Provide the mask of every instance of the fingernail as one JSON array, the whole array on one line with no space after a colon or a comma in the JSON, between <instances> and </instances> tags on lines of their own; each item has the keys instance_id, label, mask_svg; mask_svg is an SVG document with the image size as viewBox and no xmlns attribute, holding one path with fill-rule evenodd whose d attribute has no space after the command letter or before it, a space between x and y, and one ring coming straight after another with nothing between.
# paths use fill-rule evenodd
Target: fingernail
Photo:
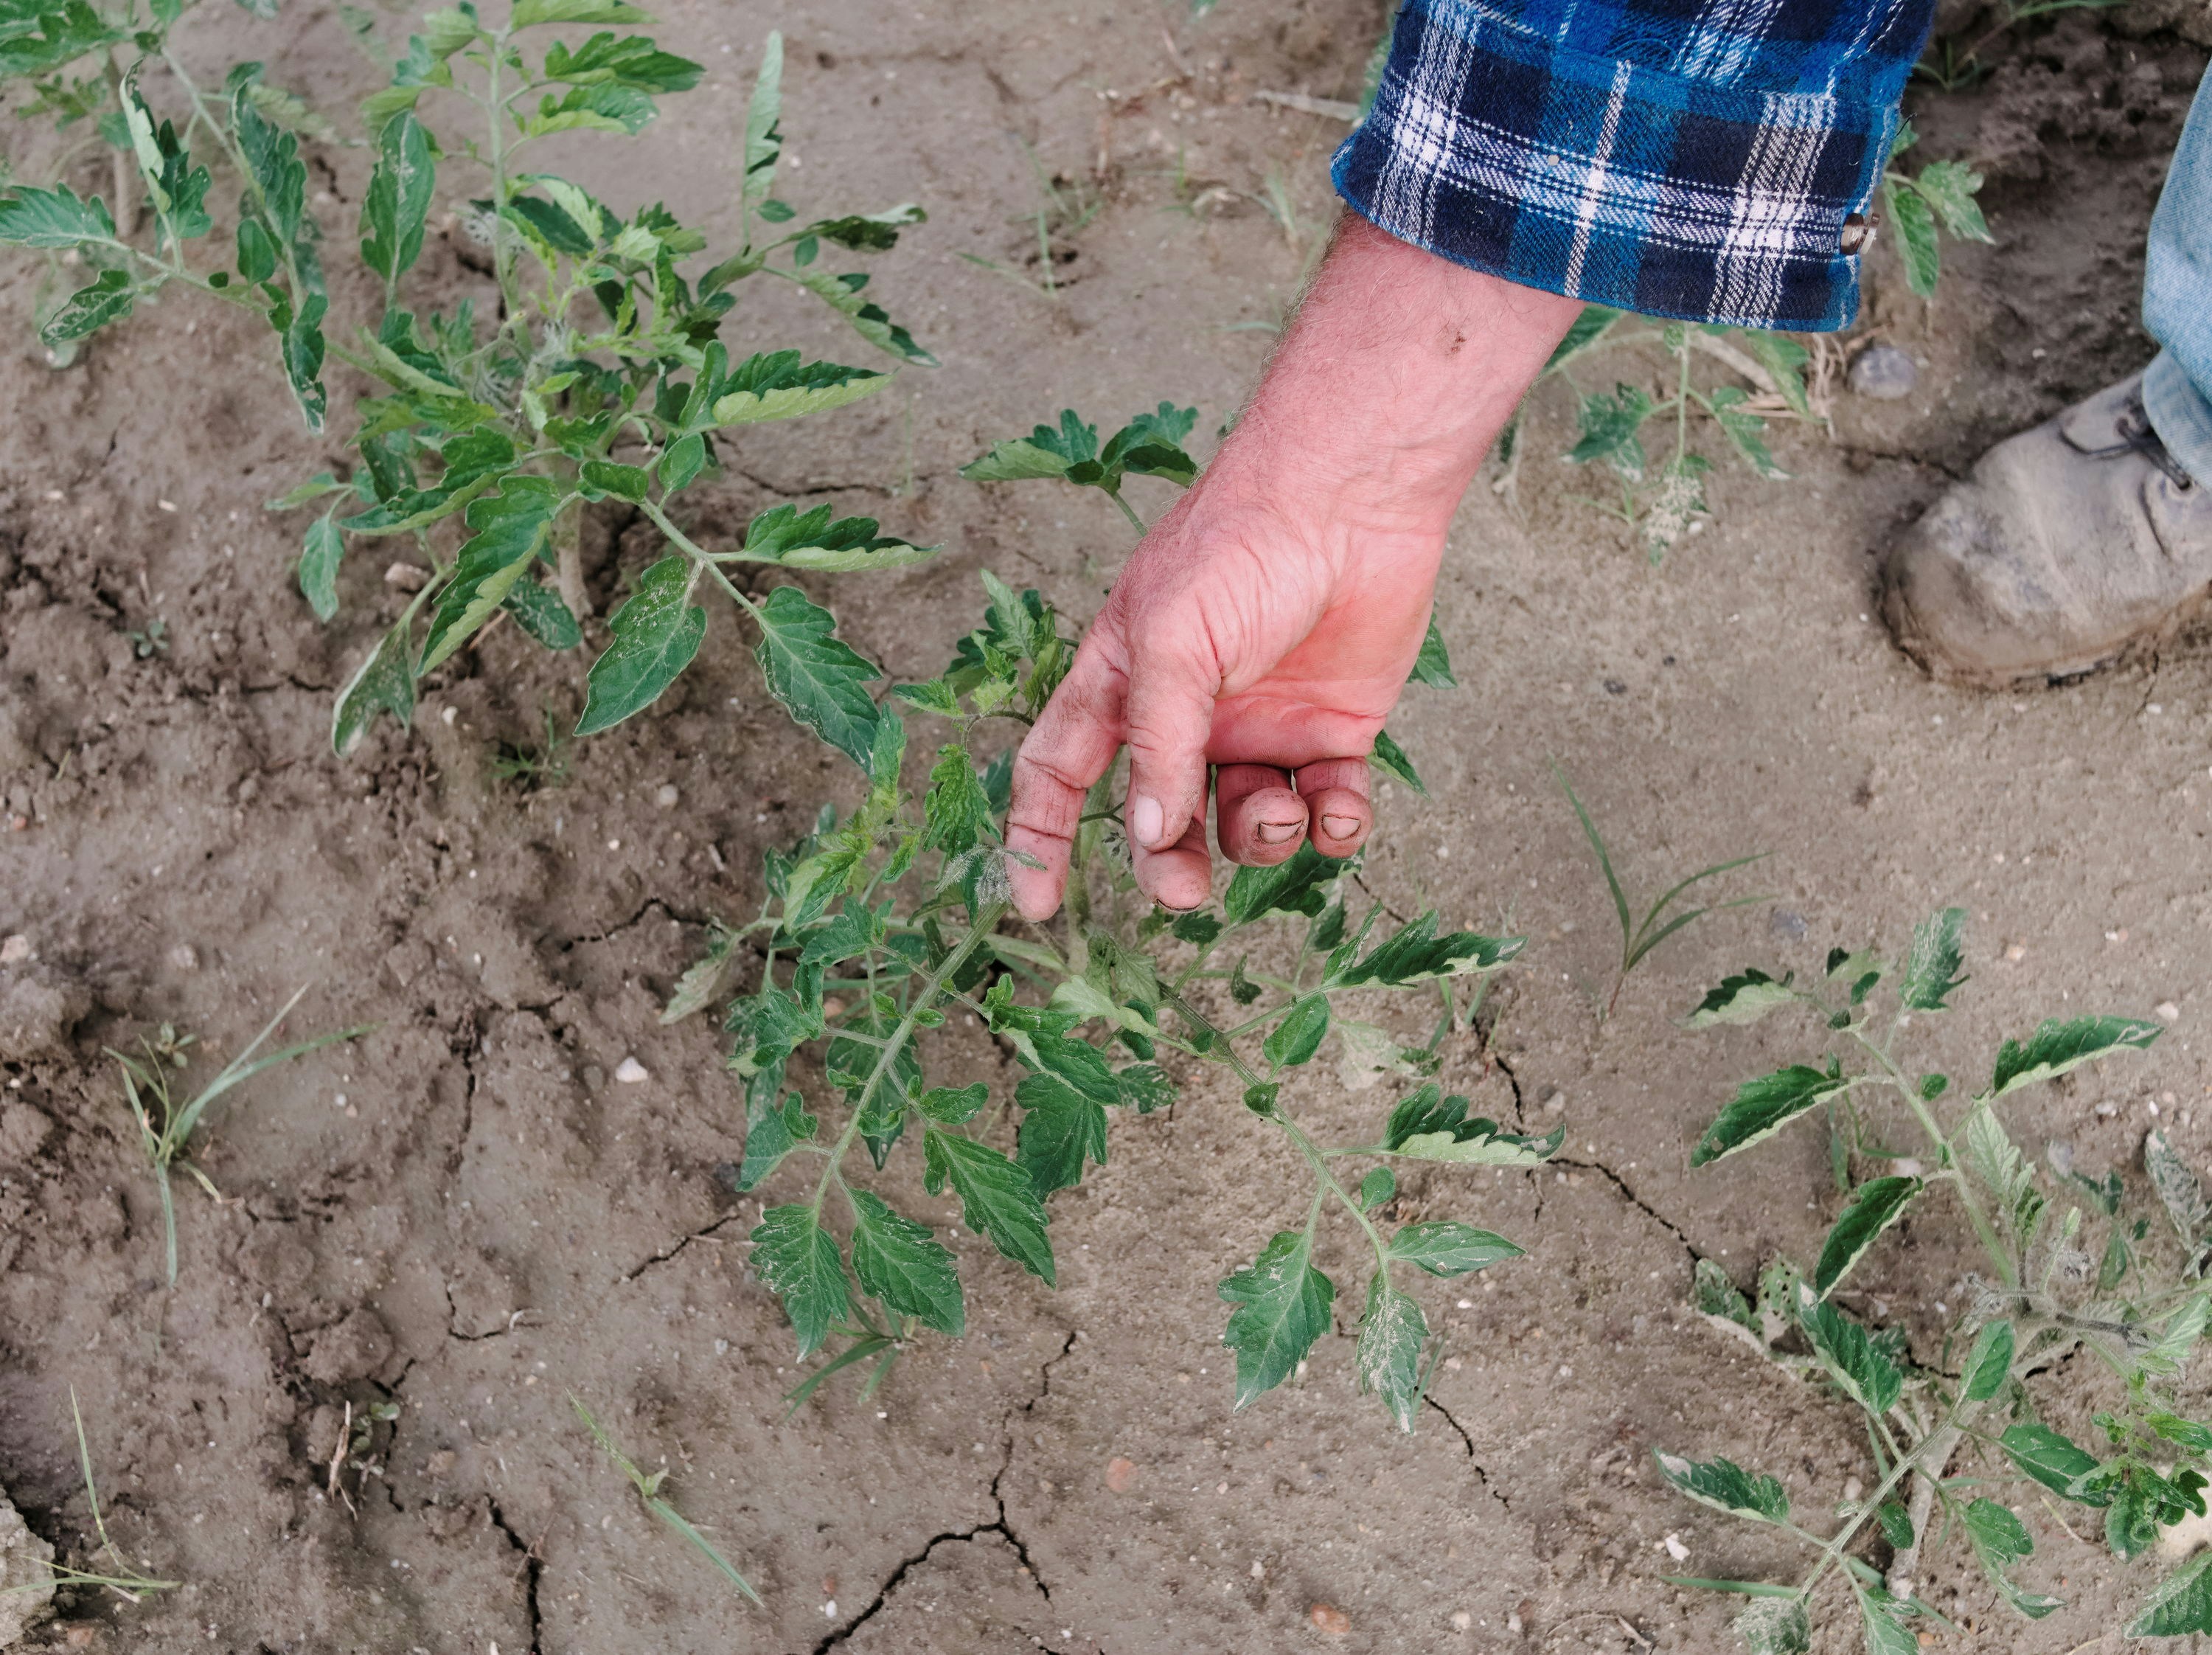
<instances>
[{"instance_id":1,"label":"fingernail","mask_svg":"<svg viewBox=\"0 0 2212 1655\"><path fill-rule=\"evenodd\" d=\"M1321 819L1326 835L1334 840L1343 840L1354 837L1359 831L1360 824L1358 819L1347 816L1325 813Z\"/></svg>"},{"instance_id":2,"label":"fingernail","mask_svg":"<svg viewBox=\"0 0 2212 1655\"><path fill-rule=\"evenodd\" d=\"M1255 835L1261 843L1270 844L1282 843L1297 836L1303 830L1303 824L1261 822L1255 824Z\"/></svg>"},{"instance_id":3,"label":"fingernail","mask_svg":"<svg viewBox=\"0 0 2212 1655\"><path fill-rule=\"evenodd\" d=\"M1139 843L1147 849L1157 848L1164 837L1164 809L1156 799L1139 795L1131 804L1130 824L1133 833Z\"/></svg>"}]
</instances>

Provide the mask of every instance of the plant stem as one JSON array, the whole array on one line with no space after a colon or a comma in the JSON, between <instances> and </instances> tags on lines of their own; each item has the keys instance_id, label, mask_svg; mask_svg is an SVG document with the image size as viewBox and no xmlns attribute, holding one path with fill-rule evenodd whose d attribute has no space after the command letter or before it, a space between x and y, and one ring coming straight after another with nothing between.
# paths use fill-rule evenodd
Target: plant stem
<instances>
[{"instance_id":1,"label":"plant stem","mask_svg":"<svg viewBox=\"0 0 2212 1655\"><path fill-rule=\"evenodd\" d=\"M831 1182L837 1180L838 1166L857 1134L868 1104L914 1031L921 1014L933 1004L942 989L1009 910L1010 903L1003 899L985 908L939 964L924 980L908 1007L887 1039L860 1093L854 1099L850 1118L832 1148L810 1206L817 1222Z\"/></svg>"},{"instance_id":2,"label":"plant stem","mask_svg":"<svg viewBox=\"0 0 2212 1655\"><path fill-rule=\"evenodd\" d=\"M1914 1086L1883 1047L1866 1038L1863 1028L1855 1025L1850 1031L1853 1038L1880 1063L1890 1082L1903 1094L1929 1140L1941 1165L1955 1183L1978 1239L2008 1287L2020 1286L2016 1264L1999 1240L1989 1218L1963 1171L1956 1166L1954 1146Z\"/></svg>"},{"instance_id":3,"label":"plant stem","mask_svg":"<svg viewBox=\"0 0 2212 1655\"><path fill-rule=\"evenodd\" d=\"M1147 531L1147 526L1125 500L1117 488L1104 490L1141 538Z\"/></svg>"}]
</instances>

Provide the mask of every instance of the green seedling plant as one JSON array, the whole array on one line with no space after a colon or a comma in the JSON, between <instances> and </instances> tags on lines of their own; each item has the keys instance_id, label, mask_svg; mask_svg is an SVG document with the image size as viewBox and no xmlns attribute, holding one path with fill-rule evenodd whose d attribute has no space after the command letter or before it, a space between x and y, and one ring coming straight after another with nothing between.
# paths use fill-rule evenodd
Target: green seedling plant
<instances>
[{"instance_id":1,"label":"green seedling plant","mask_svg":"<svg viewBox=\"0 0 2212 1655\"><path fill-rule=\"evenodd\" d=\"M1923 300L1933 297L1942 272L1939 229L1954 239L1990 244L1994 240L1976 197L1984 180L1981 174L1954 159L1927 162L1917 174L1908 174L1895 164L1919 139L1910 120L1900 120L1890 149L1880 192L1883 216L1894 230L1909 289Z\"/></svg>"},{"instance_id":2,"label":"green seedling plant","mask_svg":"<svg viewBox=\"0 0 2212 1655\"><path fill-rule=\"evenodd\" d=\"M708 263L706 238L655 203L621 215L566 179L528 168L531 147L559 133L636 134L656 116L658 98L693 88L703 70L629 29L647 15L624 0L517 0L496 24L468 3L429 13L361 115L375 161L360 214L358 253L383 297L376 323L340 334L328 315L325 231L307 206L304 131L264 90L260 64L236 65L217 94L197 87L168 47L180 0L110 19L75 0L35 25L0 21L0 76L46 72L72 44L99 59L133 52L111 92L152 212L149 228L60 183L0 192L0 238L97 271L43 326L49 345L72 345L177 285L263 314L306 424L320 431L329 407L323 367L334 356L376 385L357 405L351 479L320 474L270 503L275 509L321 508L303 540L298 581L318 617L334 618L347 545L390 537L413 548L425 581L342 688L333 711L332 746L349 751L380 714L410 721L421 680L501 617L548 649L578 648L589 606L580 553L580 514L590 505L647 519L670 549L637 575L590 676L578 734L606 728L650 704L696 655L707 624L700 589L715 587L755 625L771 691L793 706L792 681L849 654L830 614L789 586L756 600L726 571L746 563L817 573L902 566L932 551L879 533L875 521L781 503L759 513L737 546L703 549L675 524L676 496L715 470L740 427L823 412L882 392L894 375L772 349L738 357L720 338L741 279L762 275L814 295L876 349L904 363L934 360L867 295L868 275L830 269L830 251L881 252L924 215L917 206L805 221L773 192L781 150L781 37L770 34L744 118L739 246ZM453 204L497 291L491 315L465 298L447 315L409 309L403 289L422 251L442 172L477 193ZM240 186L233 247L216 246L210 159ZM179 106L157 113L143 88L157 69ZM473 136L432 125L452 110L474 117ZM549 24L592 28L588 39L548 38Z\"/></svg>"},{"instance_id":3,"label":"green seedling plant","mask_svg":"<svg viewBox=\"0 0 2212 1655\"><path fill-rule=\"evenodd\" d=\"M569 1399L574 1409L600 1447L630 1482L647 1513L674 1531L699 1553L756 1606L763 1603L758 1593L710 1541L659 1493L668 1473L665 1467L647 1475L614 1444L584 1404L572 1394Z\"/></svg>"},{"instance_id":4,"label":"green seedling plant","mask_svg":"<svg viewBox=\"0 0 2212 1655\"><path fill-rule=\"evenodd\" d=\"M1778 1259L1762 1273L1755 1305L1710 1260L1698 1267L1696 1306L1717 1324L1835 1396L1863 1418L1879 1479L1870 1494L1839 1501L1829 1534L1802 1523L1781 1481L1729 1462L1658 1454L1666 1480L1690 1498L1742 1519L1780 1528L1817 1554L1796 1582L1682 1581L1752 1597L1736 1625L1756 1655L1787 1655L1809 1648L1811 1600L1832 1579L1850 1593L1873 1655L1917 1649L1915 1619L1949 1624L1912 1589L1931 1552L1960 1536L2011 1609L2033 1621L2063 1605L2014 1578L2035 1542L2001 1491L2010 1480L2101 1515L2106 1545L2124 1563L2145 1553L2164 1526L2204 1512L2212 1427L2185 1415L2176 1386L2207 1322L2212 1211L2193 1171L2154 1132L2144 1160L2179 1248L2151 1243L2117 1172L2092 1180L2054 1147L2055 1190L2014 1143L2003 1118L2010 1098L2104 1056L2147 1049L2161 1031L2157 1022L2103 1014L2044 1021L2028 1037L2002 1042L1986 1083L1960 1103L1946 1074L1917 1073L1899 1049L1908 1031L1945 1013L1962 982L1964 910L1952 908L1922 923L1903 962L1838 948L1811 986L1749 968L1714 987L1688 1019L1692 1027L1745 1025L1784 1010L1812 1013L1832 1039L1830 1051L1744 1083L1701 1138L1691 1160L1704 1166L1756 1146L1799 1119L1826 1118L1836 1167L1849 1193L1809 1275ZM1838 1305L1839 1290L1885 1233L1941 1192L1957 1205L1978 1242L1989 1271L1950 1329L1936 1365L1916 1362L1903 1329L1864 1324ZM2212 1630L2212 1553L2201 1553L2151 1592L2124 1635L2168 1636ZM2094 1417L2102 1443L2077 1444L2040 1417L2051 1393L2075 1397L2100 1369L2120 1396ZM1876 1138L1910 1122L1922 1143L1906 1156ZM1867 1554L1880 1542L1893 1555L1885 1572ZM1869 1162L1883 1170L1851 1182Z\"/></svg>"},{"instance_id":5,"label":"green seedling plant","mask_svg":"<svg viewBox=\"0 0 2212 1655\"><path fill-rule=\"evenodd\" d=\"M86 1495L100 1543L99 1551L113 1568L112 1573L55 1562L31 1563L32 1570L45 1578L0 1587L0 1597L50 1593L58 1586L80 1586L106 1588L130 1603L140 1603L147 1594L179 1588L180 1582L147 1576L132 1568L110 1538L100 1505L88 1441L74 1386L70 1390L72 1415Z\"/></svg>"},{"instance_id":6,"label":"green seedling plant","mask_svg":"<svg viewBox=\"0 0 2212 1655\"><path fill-rule=\"evenodd\" d=\"M142 1039L137 1056L104 1048L118 1066L127 1105L156 1181L162 1214L167 1281L173 1287L178 1278L178 1248L171 1174L173 1168L188 1171L212 1198L222 1199L210 1178L189 1159L191 1145L209 1106L228 1091L268 1068L372 1031L374 1025L355 1025L256 1056L307 991L304 986L296 991L258 1036L200 1090L187 1098L179 1098L177 1074L188 1067L190 1037L178 1040L169 1025L162 1025L161 1039Z\"/></svg>"},{"instance_id":7,"label":"green seedling plant","mask_svg":"<svg viewBox=\"0 0 2212 1655\"><path fill-rule=\"evenodd\" d=\"M1301 1218L1221 1284L1240 1408L1291 1377L1331 1323L1336 1287L1314 1263L1322 1218L1340 1208L1374 1251L1355 1358L1358 1379L1410 1430L1427 1380L1425 1314L1397 1281L1414 1272L1455 1277L1521 1254L1506 1238L1455 1220L1387 1226L1397 1163L1531 1168L1557 1151L1564 1128L1542 1139L1510 1131L1430 1081L1402 1098L1364 1142L1322 1145L1292 1112L1297 1082L1334 1033L1346 1067L1432 1074L1458 1018L1454 983L1503 968L1523 940L1440 930L1435 912L1385 927L1379 903L1354 921L1342 891L1356 864L1328 861L1307 845L1279 867L1239 870L1215 910L1172 916L1137 895L1110 770L1091 791L1073 841L1066 905L1048 927L1012 921L1004 849L1009 756L979 764L980 737L994 721L1031 723L1069 667L1075 646L1037 592L1015 593L988 571L986 614L937 678L898 686L872 712L866 796L843 822L829 808L794 848L768 854L760 968L726 1015L748 1123L738 1189L782 1188L752 1232L751 1268L783 1303L802 1359L835 1349L790 1398L799 1405L830 1372L866 1363L871 1390L921 1329L958 1337L967 1314L956 1256L933 1231L869 1185L902 1141L918 1139L927 1193L957 1201L965 1227L1049 1286L1056 1281L1048 1202L1107 1159L1111 1118L1171 1107L1179 1088L1161 1060L1168 1054L1227 1069L1249 1113L1292 1146L1314 1181ZM986 469L1008 478L1059 477L1114 494L1127 470L1188 480L1196 469L1179 447L1190 417L1170 410L1127 427L1103 448L1073 415L1030 441L994 448ZM936 1082L928 1050L963 1016L1004 1043L1025 1072L1008 1099L983 1081ZM1443 1014L1428 1047L1408 1050L1360 1013L1392 990L1437 995ZM919 800L902 785L910 715L945 725ZM701 977L718 981L733 943L720 933L671 1007L696 1000Z\"/></svg>"},{"instance_id":8,"label":"green seedling plant","mask_svg":"<svg viewBox=\"0 0 2212 1655\"><path fill-rule=\"evenodd\" d=\"M1738 460L1758 478L1786 479L1769 445L1771 420L1824 423L1805 386L1808 351L1782 333L1717 324L1644 321L1608 307L1590 304L1581 312L1548 361L1536 384L1555 378L1567 385L1577 403L1577 438L1562 458L1577 465L1603 465L1613 474L1620 493L1618 503L1590 499L1588 502L1632 527L1656 563L1711 512L1704 488L1716 461L1693 443L1693 432L1716 431ZM1929 162L1916 176L1888 166L1881 187L1881 215L1895 229L1909 286L1923 299L1933 294L1940 272L1940 231L1959 240L1991 240L1976 199L1982 176L1955 160ZM1577 374L1596 356L1655 345L1668 361L1656 381L1618 380L1611 391L1584 389ZM1517 480L1522 435L1518 415L1499 439L1502 493ZM1918 141L1909 122L1901 123L1888 156L1892 163ZM1706 384L1692 370L1700 356L1726 371L1729 382ZM1646 436L1657 421L1656 449Z\"/></svg>"},{"instance_id":9,"label":"green seedling plant","mask_svg":"<svg viewBox=\"0 0 2212 1655\"><path fill-rule=\"evenodd\" d=\"M1572 807L1603 876L1615 910L1621 939L1621 956L1613 984L1601 1013L1601 1021L1610 1019L1629 974L1660 944L1707 914L1768 900L1763 894L1741 897L1680 910L1676 905L1695 885L1762 860L1767 853L1758 853L1709 867L1678 882L1651 904L1640 921L1634 918L1634 908L1618 875L1607 848L1590 814L1575 793L1563 770L1554 762L1553 775Z\"/></svg>"}]
</instances>

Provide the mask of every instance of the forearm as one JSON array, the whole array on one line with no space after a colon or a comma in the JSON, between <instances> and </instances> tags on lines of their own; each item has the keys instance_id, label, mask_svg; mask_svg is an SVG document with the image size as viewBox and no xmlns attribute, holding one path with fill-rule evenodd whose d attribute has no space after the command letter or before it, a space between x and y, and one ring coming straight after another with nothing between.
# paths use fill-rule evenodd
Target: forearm
<instances>
[{"instance_id":1,"label":"forearm","mask_svg":"<svg viewBox=\"0 0 2212 1655\"><path fill-rule=\"evenodd\" d=\"M1213 488L1255 487L1284 508L1327 520L1361 522L1377 530L1442 533L1480 460L1580 309L1582 303L1461 266L1387 235L1349 212L1246 411L1208 472Z\"/></svg>"}]
</instances>

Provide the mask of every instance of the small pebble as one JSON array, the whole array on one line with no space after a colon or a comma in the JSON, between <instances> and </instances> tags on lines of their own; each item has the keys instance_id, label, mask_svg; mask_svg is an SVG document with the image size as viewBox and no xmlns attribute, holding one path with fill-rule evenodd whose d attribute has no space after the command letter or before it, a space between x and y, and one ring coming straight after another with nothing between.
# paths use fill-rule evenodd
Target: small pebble
<instances>
[{"instance_id":1,"label":"small pebble","mask_svg":"<svg viewBox=\"0 0 2212 1655\"><path fill-rule=\"evenodd\" d=\"M383 580L387 586L410 593L418 592L428 583L428 573L419 566L403 561L394 561L384 572Z\"/></svg>"},{"instance_id":2,"label":"small pebble","mask_svg":"<svg viewBox=\"0 0 2212 1655\"><path fill-rule=\"evenodd\" d=\"M34 952L29 938L22 934L13 934L0 941L0 965L15 964L32 958Z\"/></svg>"},{"instance_id":3,"label":"small pebble","mask_svg":"<svg viewBox=\"0 0 2212 1655\"><path fill-rule=\"evenodd\" d=\"M1848 380L1854 393L1876 400L1899 400L1910 396L1917 386L1917 368L1910 356L1892 345L1877 344L1863 350L1851 365Z\"/></svg>"},{"instance_id":4,"label":"small pebble","mask_svg":"<svg viewBox=\"0 0 2212 1655\"><path fill-rule=\"evenodd\" d=\"M2017 963L2024 959L2027 952L2024 944L2014 942L2008 945L2004 951L2004 958L2009 963Z\"/></svg>"},{"instance_id":5,"label":"small pebble","mask_svg":"<svg viewBox=\"0 0 2212 1655\"><path fill-rule=\"evenodd\" d=\"M192 970L198 969L199 962L196 951L191 944L179 943L168 952L167 959L170 965L180 970Z\"/></svg>"},{"instance_id":6,"label":"small pebble","mask_svg":"<svg viewBox=\"0 0 2212 1655\"><path fill-rule=\"evenodd\" d=\"M2154 1008L2154 1014L2160 1020L2169 1025L2173 1025L2179 1021L2180 1012L2177 1004L2169 1001L2161 1002Z\"/></svg>"},{"instance_id":7,"label":"small pebble","mask_svg":"<svg viewBox=\"0 0 2212 1655\"><path fill-rule=\"evenodd\" d=\"M635 1056L626 1056L618 1065L613 1076L618 1083L631 1084L641 1083L649 1079L649 1073Z\"/></svg>"},{"instance_id":8,"label":"small pebble","mask_svg":"<svg viewBox=\"0 0 2212 1655\"><path fill-rule=\"evenodd\" d=\"M1677 1533L1668 1533L1661 1542L1668 1555L1676 1563L1686 1561L1690 1555L1689 1549L1680 1540Z\"/></svg>"},{"instance_id":9,"label":"small pebble","mask_svg":"<svg viewBox=\"0 0 2212 1655\"><path fill-rule=\"evenodd\" d=\"M1343 1610L1324 1603L1316 1603L1310 1606L1308 1615L1312 1624L1322 1632L1331 1636L1347 1636L1352 1629L1351 1619Z\"/></svg>"},{"instance_id":10,"label":"small pebble","mask_svg":"<svg viewBox=\"0 0 2212 1655\"><path fill-rule=\"evenodd\" d=\"M657 790L655 796L656 806L663 809L670 809L677 806L680 798L679 789L672 784L662 784Z\"/></svg>"},{"instance_id":11,"label":"small pebble","mask_svg":"<svg viewBox=\"0 0 2212 1655\"><path fill-rule=\"evenodd\" d=\"M1463 1610L1453 1612L1449 1618L1451 1625L1457 1630L1464 1632L1472 1628L1473 1618L1469 1612Z\"/></svg>"},{"instance_id":12,"label":"small pebble","mask_svg":"<svg viewBox=\"0 0 2212 1655\"><path fill-rule=\"evenodd\" d=\"M1770 934L1791 941L1803 941L1808 934L1808 925L1802 916L1792 911L1776 909L1770 915Z\"/></svg>"},{"instance_id":13,"label":"small pebble","mask_svg":"<svg viewBox=\"0 0 2212 1655\"><path fill-rule=\"evenodd\" d=\"M1104 1471L1104 1482L1110 1491L1118 1494L1127 1492L1133 1483L1137 1469L1133 1462L1124 1457L1116 1456L1109 1460Z\"/></svg>"}]
</instances>

